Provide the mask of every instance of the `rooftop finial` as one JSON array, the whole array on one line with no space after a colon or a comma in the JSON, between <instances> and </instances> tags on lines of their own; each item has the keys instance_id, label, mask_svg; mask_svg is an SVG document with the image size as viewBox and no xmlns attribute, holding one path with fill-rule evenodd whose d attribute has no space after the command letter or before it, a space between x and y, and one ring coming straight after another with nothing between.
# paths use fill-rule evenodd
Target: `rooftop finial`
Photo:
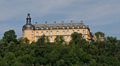
<instances>
[{"instance_id":1,"label":"rooftop finial","mask_svg":"<svg viewBox=\"0 0 120 66\"><path fill-rule=\"evenodd\" d=\"M56 21L54 21L54 24L56 24Z\"/></svg>"},{"instance_id":2,"label":"rooftop finial","mask_svg":"<svg viewBox=\"0 0 120 66\"><path fill-rule=\"evenodd\" d=\"M47 21L45 21L45 24L47 24Z\"/></svg>"},{"instance_id":3,"label":"rooftop finial","mask_svg":"<svg viewBox=\"0 0 120 66\"><path fill-rule=\"evenodd\" d=\"M37 24L37 22L34 23Z\"/></svg>"},{"instance_id":4,"label":"rooftop finial","mask_svg":"<svg viewBox=\"0 0 120 66\"><path fill-rule=\"evenodd\" d=\"M31 24L31 20L30 13L28 13L27 16L26 20L26 24Z\"/></svg>"},{"instance_id":5,"label":"rooftop finial","mask_svg":"<svg viewBox=\"0 0 120 66\"><path fill-rule=\"evenodd\" d=\"M27 16L27 18L30 18L30 13L28 13Z\"/></svg>"},{"instance_id":6,"label":"rooftop finial","mask_svg":"<svg viewBox=\"0 0 120 66\"><path fill-rule=\"evenodd\" d=\"M72 23L73 23L73 20L69 21Z\"/></svg>"},{"instance_id":7,"label":"rooftop finial","mask_svg":"<svg viewBox=\"0 0 120 66\"><path fill-rule=\"evenodd\" d=\"M64 25L64 21L61 21L62 25Z\"/></svg>"},{"instance_id":8,"label":"rooftop finial","mask_svg":"<svg viewBox=\"0 0 120 66\"><path fill-rule=\"evenodd\" d=\"M83 23L83 20L81 20L81 23Z\"/></svg>"}]
</instances>

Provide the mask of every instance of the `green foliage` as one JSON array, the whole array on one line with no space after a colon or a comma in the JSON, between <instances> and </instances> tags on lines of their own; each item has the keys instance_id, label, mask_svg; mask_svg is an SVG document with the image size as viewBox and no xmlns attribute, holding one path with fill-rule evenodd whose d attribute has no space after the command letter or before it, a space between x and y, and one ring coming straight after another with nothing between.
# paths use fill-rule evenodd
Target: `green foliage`
<instances>
[{"instance_id":1,"label":"green foliage","mask_svg":"<svg viewBox=\"0 0 120 66\"><path fill-rule=\"evenodd\" d=\"M16 37L17 37L14 30L9 30L10 31L6 31L4 34L3 39L5 42L9 42L8 43L12 41L15 42L17 41Z\"/></svg>"},{"instance_id":2,"label":"green foliage","mask_svg":"<svg viewBox=\"0 0 120 66\"><path fill-rule=\"evenodd\" d=\"M63 36L57 36L55 39L55 43L58 44L64 44L65 43L64 38Z\"/></svg>"},{"instance_id":3,"label":"green foliage","mask_svg":"<svg viewBox=\"0 0 120 66\"><path fill-rule=\"evenodd\" d=\"M21 38L18 39L18 42L21 44L29 44L29 40L26 38L21 37Z\"/></svg>"},{"instance_id":4,"label":"green foliage","mask_svg":"<svg viewBox=\"0 0 120 66\"><path fill-rule=\"evenodd\" d=\"M44 47L46 43L48 43L49 40L48 39L45 35L43 35L40 37L39 38L36 43L38 46L43 47Z\"/></svg>"},{"instance_id":5,"label":"green foliage","mask_svg":"<svg viewBox=\"0 0 120 66\"><path fill-rule=\"evenodd\" d=\"M69 44L72 44L70 45L74 44L78 45L82 45L82 41L83 37L82 39L82 34L75 32L71 34L71 40Z\"/></svg>"},{"instance_id":6,"label":"green foliage","mask_svg":"<svg viewBox=\"0 0 120 66\"><path fill-rule=\"evenodd\" d=\"M93 35L95 35L95 40L98 42L104 41L105 37L105 34L102 32L97 32Z\"/></svg>"},{"instance_id":7,"label":"green foliage","mask_svg":"<svg viewBox=\"0 0 120 66\"><path fill-rule=\"evenodd\" d=\"M103 37L107 40L101 41L97 41L90 43L83 39L81 34L76 32L71 35L72 38L69 44L69 45L64 44L65 42L62 36L57 36L54 43L50 43L48 39L48 37L44 36L40 37L37 42L32 42L30 45L27 39L23 38L21 38L17 40L16 37L15 32L12 30L5 32L5 33L3 37L0 41L0 66L120 66L120 40L114 37L106 37L108 38ZM99 33L98 31L97 35Z\"/></svg>"},{"instance_id":8,"label":"green foliage","mask_svg":"<svg viewBox=\"0 0 120 66\"><path fill-rule=\"evenodd\" d=\"M102 32L96 32L95 35L97 37L104 37L106 35Z\"/></svg>"}]
</instances>

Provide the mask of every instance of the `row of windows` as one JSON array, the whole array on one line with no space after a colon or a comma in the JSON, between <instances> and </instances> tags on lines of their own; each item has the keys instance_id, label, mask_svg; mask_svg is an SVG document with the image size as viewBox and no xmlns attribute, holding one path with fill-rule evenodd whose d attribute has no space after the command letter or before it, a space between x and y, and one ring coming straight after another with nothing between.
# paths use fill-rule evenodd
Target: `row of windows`
<instances>
[{"instance_id":1,"label":"row of windows","mask_svg":"<svg viewBox=\"0 0 120 66\"><path fill-rule=\"evenodd\" d=\"M48 36L49 35L53 35L53 32L51 30L50 32L46 31L46 33L42 32L41 33L40 35L44 35L44 34ZM64 35L67 33L71 33L68 31L62 31L63 36ZM56 35L58 35L62 32L61 31L59 32L60 31L56 31ZM35 36L39 36L39 32L34 33L37 35ZM73 29L73 32L77 32L80 33L79 30L75 31ZM83 30L83 34L86 34L86 32L87 31ZM34 35L33 31L32 34L33 35Z\"/></svg>"},{"instance_id":2,"label":"row of windows","mask_svg":"<svg viewBox=\"0 0 120 66\"><path fill-rule=\"evenodd\" d=\"M49 27L51 28L47 27L36 27L37 30L41 29L42 30L47 29L45 30L52 29L61 29L59 28L64 29L73 29L78 28L76 29L82 28L86 28L86 26L83 25L79 26L75 26L77 27L71 26L67 27L69 26L63 27Z\"/></svg>"},{"instance_id":3,"label":"row of windows","mask_svg":"<svg viewBox=\"0 0 120 66\"><path fill-rule=\"evenodd\" d=\"M69 40L70 38L70 36L65 36L64 38L65 40ZM52 36L49 37L50 41L53 41L55 38ZM85 39L87 37L84 35L81 36ZM39 36L36 36L36 40L40 39L39 38Z\"/></svg>"}]
</instances>

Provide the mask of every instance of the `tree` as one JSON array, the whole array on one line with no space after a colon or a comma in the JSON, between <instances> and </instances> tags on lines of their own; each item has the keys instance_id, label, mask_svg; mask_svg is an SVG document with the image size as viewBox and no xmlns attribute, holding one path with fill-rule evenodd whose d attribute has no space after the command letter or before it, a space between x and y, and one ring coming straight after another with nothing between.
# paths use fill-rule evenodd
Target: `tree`
<instances>
[{"instance_id":1,"label":"tree","mask_svg":"<svg viewBox=\"0 0 120 66\"><path fill-rule=\"evenodd\" d=\"M48 37L45 36L44 35L40 37L36 43L33 42L34 43L28 44L28 41L26 39L25 40L23 38L19 39L18 40L16 39L15 34L15 33L10 31L10 34L9 34L9 31L8 32L5 32L5 34L4 36L3 39L0 40L0 66L120 66L120 40L117 39L116 37L113 37L111 36L106 38L104 37L104 34L99 32L98 33L95 33L98 38L98 40L97 41L90 44L85 39L82 38L82 34L79 33L76 33L76 32L71 35L71 41L70 41L70 45L61 45L64 44L64 40L62 36L57 36L55 40L55 43L49 43ZM104 44L105 44L105 48L99 47L102 44L102 42L105 42ZM101 41L100 35L101 35L101 37L104 37L107 40ZM19 44L16 44L16 41L18 41ZM16 41L13 40L15 39ZM11 33L13 33L12 35ZM10 39L10 40L7 40Z\"/></svg>"},{"instance_id":2,"label":"tree","mask_svg":"<svg viewBox=\"0 0 120 66\"><path fill-rule=\"evenodd\" d=\"M117 38L115 37L111 37L113 36L109 37L109 35L106 40L108 43L112 44L116 44L117 42Z\"/></svg>"},{"instance_id":3,"label":"tree","mask_svg":"<svg viewBox=\"0 0 120 66\"><path fill-rule=\"evenodd\" d=\"M94 35L94 39L97 44L98 48L105 48L105 34L102 32L96 32Z\"/></svg>"},{"instance_id":4,"label":"tree","mask_svg":"<svg viewBox=\"0 0 120 66\"><path fill-rule=\"evenodd\" d=\"M82 39L82 34L75 32L71 34L71 40L69 44L81 45L82 41L83 37Z\"/></svg>"},{"instance_id":5,"label":"tree","mask_svg":"<svg viewBox=\"0 0 120 66\"><path fill-rule=\"evenodd\" d=\"M117 45L117 38L115 37L110 37L108 36L106 40L106 44L107 42L106 47L107 48L108 48L111 54L115 55L119 49L119 47L118 49L119 45Z\"/></svg>"},{"instance_id":6,"label":"tree","mask_svg":"<svg viewBox=\"0 0 120 66\"><path fill-rule=\"evenodd\" d=\"M36 44L42 47L43 46L46 44L45 35L43 35L37 40Z\"/></svg>"},{"instance_id":7,"label":"tree","mask_svg":"<svg viewBox=\"0 0 120 66\"><path fill-rule=\"evenodd\" d=\"M26 38L21 37L21 38L18 39L18 42L21 44L29 44L29 40Z\"/></svg>"},{"instance_id":8,"label":"tree","mask_svg":"<svg viewBox=\"0 0 120 66\"><path fill-rule=\"evenodd\" d=\"M6 53L2 61L6 61L9 66L12 66L12 63L14 63L16 58L15 59L15 54L11 52L7 52L9 53Z\"/></svg>"},{"instance_id":9,"label":"tree","mask_svg":"<svg viewBox=\"0 0 120 66\"><path fill-rule=\"evenodd\" d=\"M17 36L18 35L16 35L14 30L10 30L8 31L7 31L4 33L3 40L8 43L12 42L10 41L17 42L17 38L16 40Z\"/></svg>"},{"instance_id":10,"label":"tree","mask_svg":"<svg viewBox=\"0 0 120 66\"><path fill-rule=\"evenodd\" d=\"M63 36L56 36L55 41L56 44L61 44L65 43L64 38Z\"/></svg>"},{"instance_id":11,"label":"tree","mask_svg":"<svg viewBox=\"0 0 120 66\"><path fill-rule=\"evenodd\" d=\"M102 41L104 41L105 35L103 32L96 32L94 35L95 40L99 42Z\"/></svg>"},{"instance_id":12,"label":"tree","mask_svg":"<svg viewBox=\"0 0 120 66\"><path fill-rule=\"evenodd\" d=\"M26 55L20 56L17 58L17 60L20 64L20 61L23 65L24 66L31 66L33 64L34 60L34 59L30 54L28 55L27 53Z\"/></svg>"}]
</instances>

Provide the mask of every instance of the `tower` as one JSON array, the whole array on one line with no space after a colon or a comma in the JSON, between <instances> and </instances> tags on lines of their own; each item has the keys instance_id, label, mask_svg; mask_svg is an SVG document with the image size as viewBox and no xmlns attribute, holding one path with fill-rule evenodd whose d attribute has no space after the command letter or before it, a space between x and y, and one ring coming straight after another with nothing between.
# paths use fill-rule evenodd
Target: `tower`
<instances>
[{"instance_id":1,"label":"tower","mask_svg":"<svg viewBox=\"0 0 120 66\"><path fill-rule=\"evenodd\" d=\"M28 39L28 40L32 40L31 36L32 37L31 33L32 34L35 34L33 32L35 28L35 27L36 26L32 25L31 20L30 13L28 13L26 19L26 24L24 25L22 29L23 33L23 37ZM31 41L31 42L32 42L33 41Z\"/></svg>"},{"instance_id":2,"label":"tower","mask_svg":"<svg viewBox=\"0 0 120 66\"><path fill-rule=\"evenodd\" d=\"M26 24L29 25L31 24L31 20L30 13L28 13L27 16L26 20Z\"/></svg>"},{"instance_id":3,"label":"tower","mask_svg":"<svg viewBox=\"0 0 120 66\"><path fill-rule=\"evenodd\" d=\"M24 25L22 30L24 31L25 30L33 30L34 28L35 27L31 24L31 20L30 13L28 13L26 19L26 24Z\"/></svg>"}]
</instances>

